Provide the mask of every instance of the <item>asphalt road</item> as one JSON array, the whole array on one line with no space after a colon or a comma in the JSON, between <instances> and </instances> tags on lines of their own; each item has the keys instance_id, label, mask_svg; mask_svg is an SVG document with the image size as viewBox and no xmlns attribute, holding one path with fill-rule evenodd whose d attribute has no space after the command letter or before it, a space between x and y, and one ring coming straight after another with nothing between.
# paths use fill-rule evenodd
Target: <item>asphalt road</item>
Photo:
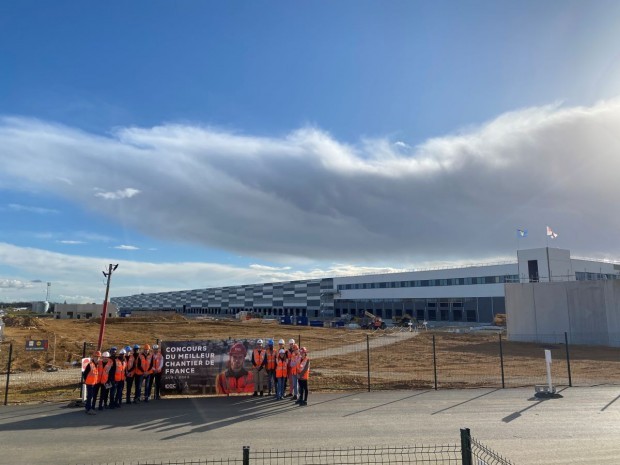
<instances>
[{"instance_id":1,"label":"asphalt road","mask_svg":"<svg viewBox=\"0 0 620 465\"><path fill-rule=\"evenodd\" d=\"M0 407L0 464L67 464L191 460L210 458L240 458L242 446L249 445L253 449L278 449L331 447L448 444L458 444L460 427L469 427L474 437L516 464L620 464L620 386L599 386L590 388L563 388L559 399L540 400L533 397L534 389L474 389L468 390L364 392L331 394L311 394L308 407L297 407L290 401L248 397L169 399L102 412L95 416L86 416L82 410L57 404Z\"/></svg>"}]
</instances>

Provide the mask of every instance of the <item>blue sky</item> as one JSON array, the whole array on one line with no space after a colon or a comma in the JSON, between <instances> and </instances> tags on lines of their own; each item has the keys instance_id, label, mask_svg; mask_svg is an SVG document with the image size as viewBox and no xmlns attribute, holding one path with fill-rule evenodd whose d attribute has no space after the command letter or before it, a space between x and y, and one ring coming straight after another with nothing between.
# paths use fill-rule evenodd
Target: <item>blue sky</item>
<instances>
[{"instance_id":1,"label":"blue sky","mask_svg":"<svg viewBox=\"0 0 620 465\"><path fill-rule=\"evenodd\" d=\"M110 262L120 262L111 295L247 283L512 259L516 247L544 246L547 223L560 233L554 244L578 255L618 260L616 205L620 116L620 3L614 1L430 2L393 1L239 2L184 1L40 2L21 1L0 3L0 164L0 301L42 300L49 280L54 301L101 301L104 295L100 271ZM514 230L527 227L530 236L517 245Z\"/></svg>"}]
</instances>

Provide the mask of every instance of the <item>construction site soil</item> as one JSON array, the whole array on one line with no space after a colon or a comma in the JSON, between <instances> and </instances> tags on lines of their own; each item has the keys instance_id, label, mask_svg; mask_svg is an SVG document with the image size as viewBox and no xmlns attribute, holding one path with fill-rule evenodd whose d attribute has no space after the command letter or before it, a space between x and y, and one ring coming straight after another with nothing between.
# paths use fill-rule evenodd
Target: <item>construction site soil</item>
<instances>
[{"instance_id":1,"label":"construction site soil","mask_svg":"<svg viewBox=\"0 0 620 465\"><path fill-rule=\"evenodd\" d=\"M552 371L556 385L591 385L607 383L620 383L620 349L597 346L570 346L570 361L565 345L560 343L546 344L511 342L499 334L480 331L470 332L465 328L409 331L404 328L372 331L353 329L282 325L274 320L189 319L175 315L168 317L138 317L109 319L106 326L103 347L152 344L158 341L190 341L195 340L293 338L308 348L312 367L312 389L326 391L360 389L442 388L467 387L502 387L502 373L505 387L545 384L544 348L553 352ZM0 373L4 379L8 363L8 343L12 343L10 399L12 403L67 399L78 397L79 374L78 367L86 343L88 354L98 340L100 320L64 320L23 316L6 316L4 342L0 347ZM47 350L38 352L25 350L27 340L48 340Z\"/></svg>"}]
</instances>

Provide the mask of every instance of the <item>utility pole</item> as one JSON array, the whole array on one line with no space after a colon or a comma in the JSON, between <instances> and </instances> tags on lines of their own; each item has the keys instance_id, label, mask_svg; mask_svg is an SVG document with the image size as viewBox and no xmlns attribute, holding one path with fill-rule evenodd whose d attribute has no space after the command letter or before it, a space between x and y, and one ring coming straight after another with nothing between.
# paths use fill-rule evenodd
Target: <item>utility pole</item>
<instances>
[{"instance_id":1,"label":"utility pole","mask_svg":"<svg viewBox=\"0 0 620 465\"><path fill-rule=\"evenodd\" d=\"M118 268L118 264L114 265L109 263L107 274L104 270L102 273L107 279L105 298L103 305L103 309L102 313L100 329L98 342L97 346L97 350L100 351L102 346L105 329L105 324L107 315L107 311L109 292L111 277L113 272Z\"/></svg>"}]
</instances>

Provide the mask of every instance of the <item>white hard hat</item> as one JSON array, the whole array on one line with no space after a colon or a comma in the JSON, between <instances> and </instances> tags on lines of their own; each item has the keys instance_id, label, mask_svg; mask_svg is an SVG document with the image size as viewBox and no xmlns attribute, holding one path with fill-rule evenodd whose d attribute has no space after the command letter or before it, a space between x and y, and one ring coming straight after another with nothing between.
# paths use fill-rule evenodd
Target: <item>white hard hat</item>
<instances>
[{"instance_id":1,"label":"white hard hat","mask_svg":"<svg viewBox=\"0 0 620 465\"><path fill-rule=\"evenodd\" d=\"M106 351L102 353L102 356L105 357L110 357L110 353L107 351Z\"/></svg>"},{"instance_id":2,"label":"white hard hat","mask_svg":"<svg viewBox=\"0 0 620 465\"><path fill-rule=\"evenodd\" d=\"M278 344L283 344L285 343L284 339L279 339Z\"/></svg>"},{"instance_id":3,"label":"white hard hat","mask_svg":"<svg viewBox=\"0 0 620 465\"><path fill-rule=\"evenodd\" d=\"M156 344L155 344L151 347L155 350L159 349L159 346Z\"/></svg>"},{"instance_id":4,"label":"white hard hat","mask_svg":"<svg viewBox=\"0 0 620 465\"><path fill-rule=\"evenodd\" d=\"M126 353L125 349L121 349L119 353L119 355L125 355Z\"/></svg>"},{"instance_id":5,"label":"white hard hat","mask_svg":"<svg viewBox=\"0 0 620 465\"><path fill-rule=\"evenodd\" d=\"M288 343L290 344L294 344L295 342L295 340L291 338L292 339L289 339Z\"/></svg>"},{"instance_id":6,"label":"white hard hat","mask_svg":"<svg viewBox=\"0 0 620 465\"><path fill-rule=\"evenodd\" d=\"M261 345L263 344L263 340L262 339L258 339L257 342L257 344Z\"/></svg>"}]
</instances>

